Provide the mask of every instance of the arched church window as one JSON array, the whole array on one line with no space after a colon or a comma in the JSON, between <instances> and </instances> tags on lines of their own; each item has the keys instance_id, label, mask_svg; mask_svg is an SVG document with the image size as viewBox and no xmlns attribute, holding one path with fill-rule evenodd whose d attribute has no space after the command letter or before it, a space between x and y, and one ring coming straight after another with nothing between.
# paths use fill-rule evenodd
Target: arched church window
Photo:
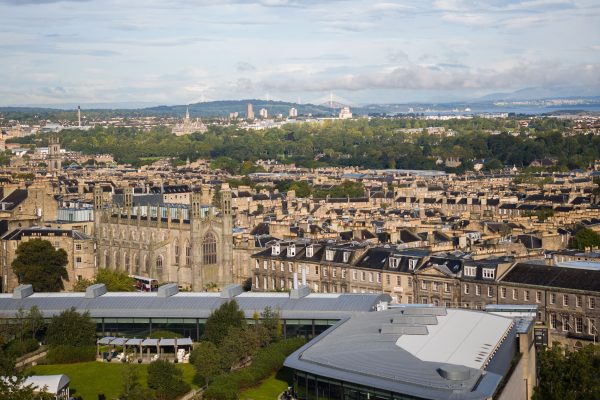
<instances>
[{"instance_id":1,"label":"arched church window","mask_svg":"<svg viewBox=\"0 0 600 400\"><path fill-rule=\"evenodd\" d=\"M214 233L208 232L204 237L202 244L203 256L203 265L212 265L217 263L217 243Z\"/></svg>"},{"instance_id":2,"label":"arched church window","mask_svg":"<svg viewBox=\"0 0 600 400\"><path fill-rule=\"evenodd\" d=\"M158 277L162 276L163 272L163 260L162 256L158 255L156 259L156 272Z\"/></svg>"},{"instance_id":3,"label":"arched church window","mask_svg":"<svg viewBox=\"0 0 600 400\"><path fill-rule=\"evenodd\" d=\"M187 266L191 266L191 257L192 251L191 246L189 241L186 241L185 246L185 265Z\"/></svg>"},{"instance_id":4,"label":"arched church window","mask_svg":"<svg viewBox=\"0 0 600 400\"><path fill-rule=\"evenodd\" d=\"M140 274L141 267L140 263L140 259L139 254L136 253L134 256L134 262L135 274L138 275Z\"/></svg>"},{"instance_id":5,"label":"arched church window","mask_svg":"<svg viewBox=\"0 0 600 400\"><path fill-rule=\"evenodd\" d=\"M177 239L175 239L174 245L175 261L175 265L179 265L180 259L180 252L179 243Z\"/></svg>"}]
</instances>

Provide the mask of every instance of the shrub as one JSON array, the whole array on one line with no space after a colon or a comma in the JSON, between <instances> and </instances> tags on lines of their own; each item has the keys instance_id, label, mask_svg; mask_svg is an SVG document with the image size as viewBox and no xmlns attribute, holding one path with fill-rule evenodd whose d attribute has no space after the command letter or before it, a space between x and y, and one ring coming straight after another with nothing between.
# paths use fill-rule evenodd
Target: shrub
<instances>
[{"instance_id":1,"label":"shrub","mask_svg":"<svg viewBox=\"0 0 600 400\"><path fill-rule=\"evenodd\" d=\"M96 348L93 346L82 346L60 345L50 347L47 357L47 361L51 364L58 364L82 362L95 360L96 352Z\"/></svg>"},{"instance_id":2,"label":"shrub","mask_svg":"<svg viewBox=\"0 0 600 400\"><path fill-rule=\"evenodd\" d=\"M34 338L30 338L22 341L17 340L13 341L7 346L6 351L9 355L16 357L20 357L36 350L39 348L39 343Z\"/></svg>"},{"instance_id":3,"label":"shrub","mask_svg":"<svg viewBox=\"0 0 600 400\"><path fill-rule=\"evenodd\" d=\"M158 339L164 338L165 339L181 338L183 337L181 334L174 332L166 330L157 330L152 332L149 336L149 338Z\"/></svg>"},{"instance_id":4,"label":"shrub","mask_svg":"<svg viewBox=\"0 0 600 400\"><path fill-rule=\"evenodd\" d=\"M204 393L204 398L210 400L229 400L236 399L240 390L251 387L255 385L262 380L266 379L271 373L281 368L286 357L305 343L305 338L293 338L280 341L272 344L258 351L249 367L216 377Z\"/></svg>"},{"instance_id":5,"label":"shrub","mask_svg":"<svg viewBox=\"0 0 600 400\"><path fill-rule=\"evenodd\" d=\"M160 400L170 400L176 398L190 390L190 386L183 379L183 374L181 369L165 360L158 360L150 364L148 368L148 376L147 381L150 388L155 390L156 398Z\"/></svg>"}]
</instances>

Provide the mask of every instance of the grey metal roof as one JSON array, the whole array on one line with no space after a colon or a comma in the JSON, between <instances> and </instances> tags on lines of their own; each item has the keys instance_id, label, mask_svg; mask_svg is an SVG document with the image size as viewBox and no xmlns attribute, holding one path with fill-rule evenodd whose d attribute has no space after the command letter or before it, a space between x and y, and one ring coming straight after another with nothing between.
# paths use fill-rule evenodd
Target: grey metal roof
<instances>
[{"instance_id":1,"label":"grey metal roof","mask_svg":"<svg viewBox=\"0 0 600 400\"><path fill-rule=\"evenodd\" d=\"M491 399L502 377L499 373L484 370L501 346L509 346L506 336L514 334L513 323L510 319L480 312L454 309L449 309L446 316L429 307L423 307L423 324L408 324L412 320L417 320L414 312L407 318L403 317L405 310L397 308L376 312L359 314L341 321L327 331L304 346L287 358L284 366L322 376L420 398L445 400L454 399ZM477 355L485 350L486 356L479 360ZM438 321L434 324L426 323L433 317ZM387 329L392 326L401 329Z\"/></svg>"},{"instance_id":2,"label":"grey metal roof","mask_svg":"<svg viewBox=\"0 0 600 400\"><path fill-rule=\"evenodd\" d=\"M229 300L221 298L219 293L182 292L166 298L158 297L156 292L150 293L135 292L127 293L118 293L110 292L94 298L86 298L84 293L59 293L35 293L22 299L13 299L13 294L0 294L0 318L12 318L20 307L27 310L36 305L45 317L51 317L73 306L79 312L89 311L91 318L131 318L135 317L176 318L207 318L212 312ZM372 311L378 303L384 301L388 302L392 300L387 294L311 294L301 299L291 299L287 293L253 293L249 292L233 297L247 318L252 318L256 312L261 312L268 306L279 311L282 318L289 319L341 319L358 312Z\"/></svg>"}]
</instances>

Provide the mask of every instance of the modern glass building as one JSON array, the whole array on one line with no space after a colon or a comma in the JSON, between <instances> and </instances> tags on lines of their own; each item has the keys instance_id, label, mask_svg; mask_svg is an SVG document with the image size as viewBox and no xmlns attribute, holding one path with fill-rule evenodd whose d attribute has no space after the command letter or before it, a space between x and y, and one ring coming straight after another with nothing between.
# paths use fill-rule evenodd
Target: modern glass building
<instances>
[{"instance_id":1,"label":"modern glass building","mask_svg":"<svg viewBox=\"0 0 600 400\"><path fill-rule=\"evenodd\" d=\"M371 313L360 313L344 319L288 357L284 365L294 371L294 388L298 398L303 400L340 399L363 400L380 400L431 399L440 400L463 399L490 399L495 396L502 380L507 377L518 352L515 323L512 319L477 311L427 306L407 306Z\"/></svg>"},{"instance_id":2,"label":"modern glass building","mask_svg":"<svg viewBox=\"0 0 600 400\"><path fill-rule=\"evenodd\" d=\"M292 293L263 293L243 292L240 285L231 285L219 293L179 292L176 284L168 284L160 287L158 292L126 292L116 293L106 292L104 285L93 285L84 293L34 293L30 285L21 285L11 294L0 294L0 318L5 323L10 323L20 308L27 310L36 305L46 319L73 307L79 312L89 312L91 317L96 323L99 336L121 336L142 338L157 330L167 330L197 340L202 336L204 324L212 312L226 302L235 300L251 325L256 317L268 307L279 312L285 337L301 336L314 338L342 319L356 313L374 311L379 304L388 302L392 299L386 294L311 294L307 291L296 291Z\"/></svg>"}]
</instances>

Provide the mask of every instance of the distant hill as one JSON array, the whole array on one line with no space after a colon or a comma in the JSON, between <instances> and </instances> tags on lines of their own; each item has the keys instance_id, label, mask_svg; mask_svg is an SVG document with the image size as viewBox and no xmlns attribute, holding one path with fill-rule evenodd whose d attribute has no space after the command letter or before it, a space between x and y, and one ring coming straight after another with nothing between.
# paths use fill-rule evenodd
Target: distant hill
<instances>
[{"instance_id":1,"label":"distant hill","mask_svg":"<svg viewBox=\"0 0 600 400\"><path fill-rule=\"evenodd\" d=\"M240 117L246 117L247 106L250 102L253 106L254 114L258 117L260 109L264 108L268 110L269 116L280 114L287 116L291 107L295 107L300 115L326 116L331 115L331 111L328 107L310 104L298 104L290 102L260 100L256 99L240 100L216 101L206 102L185 105L148 107L138 111L149 114L158 115L181 116L185 115L186 107L189 107L190 117L213 117L217 116L224 117L228 116L233 112L238 112Z\"/></svg>"}]
</instances>

